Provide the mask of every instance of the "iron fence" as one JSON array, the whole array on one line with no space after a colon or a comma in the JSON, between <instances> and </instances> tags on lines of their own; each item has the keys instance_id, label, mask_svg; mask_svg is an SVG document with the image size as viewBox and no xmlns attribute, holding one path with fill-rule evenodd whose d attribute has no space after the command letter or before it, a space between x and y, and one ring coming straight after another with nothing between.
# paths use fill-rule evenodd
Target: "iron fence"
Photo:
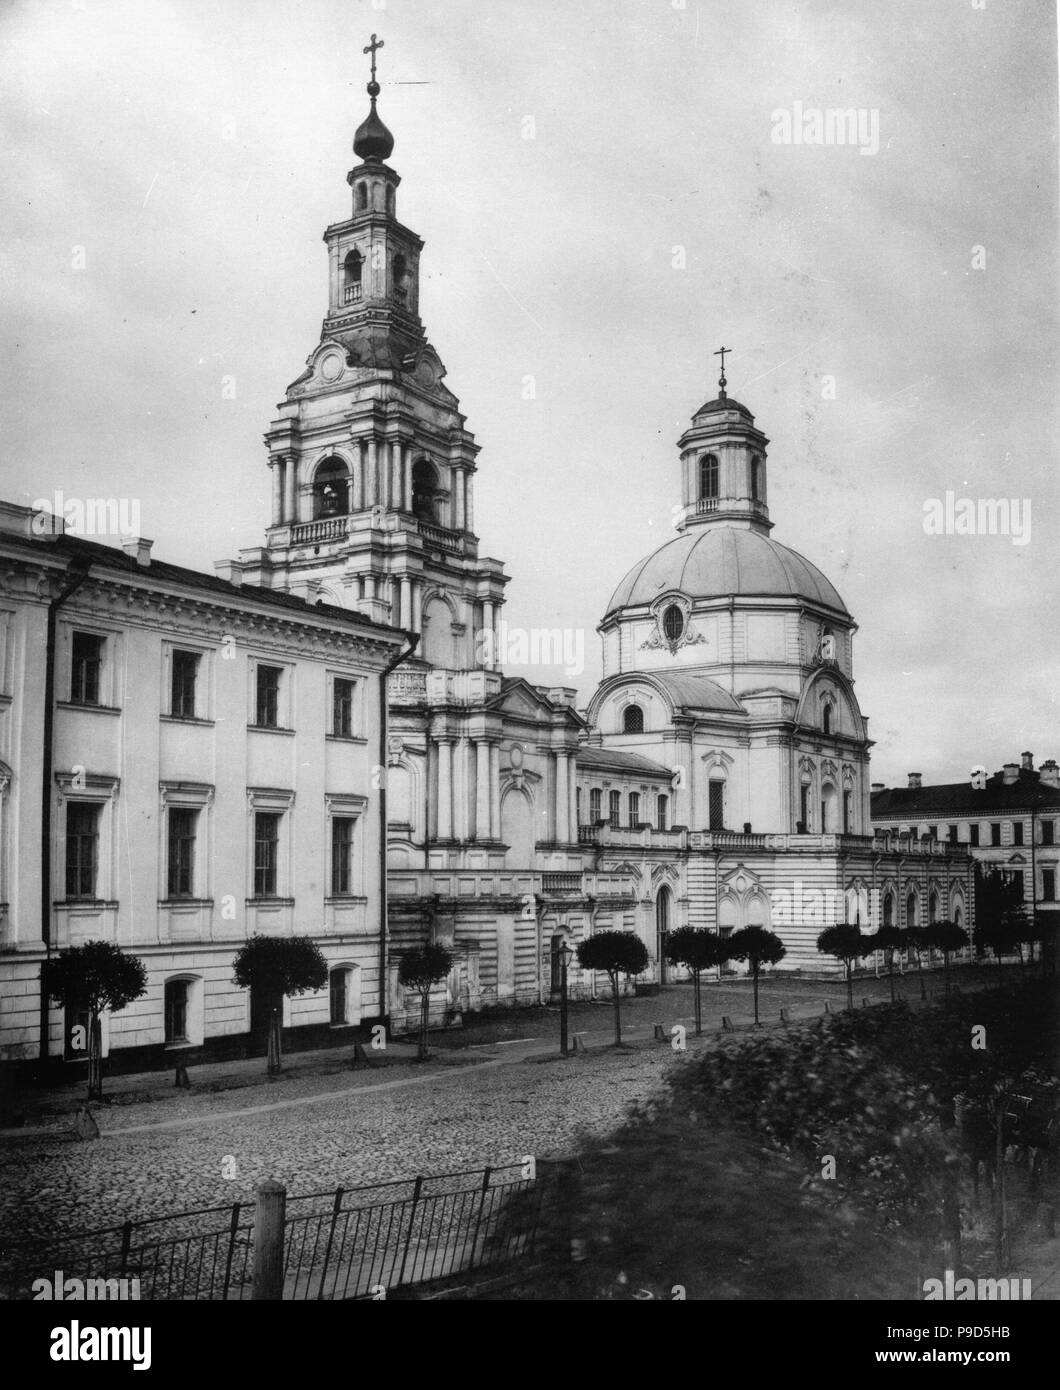
<instances>
[{"instance_id":1,"label":"iron fence","mask_svg":"<svg viewBox=\"0 0 1060 1390\"><path fill-rule=\"evenodd\" d=\"M510 1264L532 1253L537 1232L541 1197L536 1174L521 1165L508 1165L286 1197L283 1231L283 1299L372 1299L396 1291ZM72 1297L105 1299L138 1297L143 1300L244 1300L254 1296L255 1203L200 1209L69 1235L56 1240L8 1242L0 1252L0 1298L32 1299L35 1280L79 1280L82 1286Z\"/></svg>"}]
</instances>

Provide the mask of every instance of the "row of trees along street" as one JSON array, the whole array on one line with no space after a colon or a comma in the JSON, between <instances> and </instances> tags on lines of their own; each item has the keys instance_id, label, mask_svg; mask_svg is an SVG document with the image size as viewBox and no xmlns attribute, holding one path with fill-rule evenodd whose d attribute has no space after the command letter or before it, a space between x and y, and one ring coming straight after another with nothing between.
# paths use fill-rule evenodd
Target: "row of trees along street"
<instances>
[{"instance_id":1,"label":"row of trees along street","mask_svg":"<svg viewBox=\"0 0 1060 1390\"><path fill-rule=\"evenodd\" d=\"M118 1011L147 992L147 974L142 961L109 942L91 941L64 950L42 964L41 986L46 995L67 1010L88 1014L88 1099L102 1098L101 1014ZM255 935L236 953L232 983L254 992L268 1003L267 1073L274 1077L282 1068L281 1018L283 998L324 990L328 981L328 964L313 939L300 936L277 938ZM942 953L948 994L951 956L969 945L968 933L953 921L939 921L916 927L885 926L865 934L858 924L841 923L825 928L818 937L817 950L844 964L848 1009L853 1007L852 978L857 961L882 951L894 1002L896 969L912 955L916 959L922 998L926 996L922 961L934 951ZM999 872L976 872L976 947L994 955L1000 967L1005 956L1017 955L1022 969L1038 944L1043 965L1056 956L1054 916L1027 910L1019 883ZM787 951L779 936L763 927L747 927L728 936L683 925L666 936L665 957L670 964L687 968L693 981L696 1034L702 1033L701 978L731 962L745 962L752 982L755 1026L759 1025L759 981L763 969L781 962ZM621 984L647 970L650 958L641 937L629 931L602 931L577 946L581 968L606 974L611 985L616 1045L621 1045ZM403 953L399 963L399 983L420 997L420 1059L429 1057L428 1028L431 991L450 974L455 957L442 946L430 944Z\"/></svg>"}]
</instances>

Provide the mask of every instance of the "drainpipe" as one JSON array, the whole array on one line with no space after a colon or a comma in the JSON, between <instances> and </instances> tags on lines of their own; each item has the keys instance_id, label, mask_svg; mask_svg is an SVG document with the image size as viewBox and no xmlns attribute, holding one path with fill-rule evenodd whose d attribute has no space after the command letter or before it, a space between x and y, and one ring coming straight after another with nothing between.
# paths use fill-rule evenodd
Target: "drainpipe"
<instances>
[{"instance_id":1,"label":"drainpipe","mask_svg":"<svg viewBox=\"0 0 1060 1390\"><path fill-rule=\"evenodd\" d=\"M41 933L47 960L51 955L51 894L52 890L51 839L51 803L53 771L56 635L58 609L86 582L92 562L79 557L71 561L61 588L49 603L47 619L43 738L41 828ZM41 988L39 1005L39 1054L41 1062L46 1064L48 1057L48 1031L49 999Z\"/></svg>"},{"instance_id":2,"label":"drainpipe","mask_svg":"<svg viewBox=\"0 0 1060 1390\"><path fill-rule=\"evenodd\" d=\"M379 766L382 771L379 793L380 838L379 851L380 895L379 926L379 964L380 1018L385 1028L389 1031L389 1018L387 994L387 950L388 926L387 858L388 844L386 778L388 726L388 677L395 668L413 654L420 640L419 635L404 633L410 645L395 656L380 673Z\"/></svg>"}]
</instances>

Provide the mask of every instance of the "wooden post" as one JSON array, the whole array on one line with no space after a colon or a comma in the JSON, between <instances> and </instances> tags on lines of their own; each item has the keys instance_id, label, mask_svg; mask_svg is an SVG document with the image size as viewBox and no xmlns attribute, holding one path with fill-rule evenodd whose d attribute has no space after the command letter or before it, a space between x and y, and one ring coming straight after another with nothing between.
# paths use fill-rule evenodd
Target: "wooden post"
<instances>
[{"instance_id":1,"label":"wooden post","mask_svg":"<svg viewBox=\"0 0 1060 1390\"><path fill-rule=\"evenodd\" d=\"M266 1180L257 1186L254 1228L253 1300L282 1300L284 1280L284 1236L286 1188L276 1180Z\"/></svg>"}]
</instances>

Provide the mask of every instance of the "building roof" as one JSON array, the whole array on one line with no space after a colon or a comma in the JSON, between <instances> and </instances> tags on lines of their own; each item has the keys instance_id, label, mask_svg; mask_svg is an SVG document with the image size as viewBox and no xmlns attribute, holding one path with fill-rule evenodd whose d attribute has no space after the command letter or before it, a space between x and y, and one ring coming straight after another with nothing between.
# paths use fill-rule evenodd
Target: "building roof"
<instances>
[{"instance_id":1,"label":"building roof","mask_svg":"<svg viewBox=\"0 0 1060 1390\"><path fill-rule=\"evenodd\" d=\"M1043 807L1060 809L1060 790L1041 783L1038 771L1020 768L1015 781L1005 784L1001 771L989 777L983 789L974 789L969 782L900 788L887 788L871 794L871 817L877 821L921 821L943 816L966 818Z\"/></svg>"},{"instance_id":2,"label":"building roof","mask_svg":"<svg viewBox=\"0 0 1060 1390\"><path fill-rule=\"evenodd\" d=\"M845 615L849 613L839 594L819 569L802 556L759 531L723 524L694 527L671 540L636 565L619 584L607 606L607 616L623 608L649 604L666 592L677 591L692 599L744 596L802 598Z\"/></svg>"},{"instance_id":3,"label":"building roof","mask_svg":"<svg viewBox=\"0 0 1060 1390\"><path fill-rule=\"evenodd\" d=\"M125 573L148 586L178 585L238 603L242 600L262 603L280 610L292 620L310 618L338 622L390 637L404 635L397 629L374 621L362 613L322 602L308 602L303 598L284 592L247 584L234 584L218 576L151 558L149 565L141 565L134 556L116 547L89 540L68 532L39 538L0 529L0 544L9 544L41 559L56 556L71 562L91 562L92 566Z\"/></svg>"},{"instance_id":4,"label":"building roof","mask_svg":"<svg viewBox=\"0 0 1060 1390\"><path fill-rule=\"evenodd\" d=\"M587 745L578 749L576 756L577 764L581 767L662 776L668 780L672 778L672 769L657 763L642 755L621 750L607 749Z\"/></svg>"},{"instance_id":5,"label":"building roof","mask_svg":"<svg viewBox=\"0 0 1060 1390\"><path fill-rule=\"evenodd\" d=\"M639 674L661 688L677 710L704 710L730 712L742 715L746 712L736 698L716 682L706 677L653 671Z\"/></svg>"}]
</instances>

